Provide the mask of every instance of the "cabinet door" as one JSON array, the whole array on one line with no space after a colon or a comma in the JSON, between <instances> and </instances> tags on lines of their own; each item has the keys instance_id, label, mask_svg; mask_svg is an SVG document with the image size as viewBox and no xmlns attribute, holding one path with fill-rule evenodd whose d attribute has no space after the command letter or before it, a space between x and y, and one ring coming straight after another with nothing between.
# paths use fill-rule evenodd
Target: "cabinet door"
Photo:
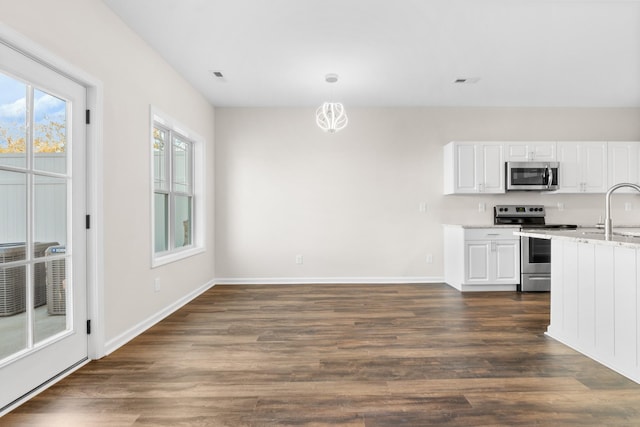
<instances>
[{"instance_id":1,"label":"cabinet door","mask_svg":"<svg viewBox=\"0 0 640 427\"><path fill-rule=\"evenodd\" d=\"M557 142L557 159L560 163L559 174L559 184L560 188L557 192L572 193L576 193L581 192L582 186L582 170L580 166L580 154L579 143L571 142Z\"/></svg>"},{"instance_id":2,"label":"cabinet door","mask_svg":"<svg viewBox=\"0 0 640 427\"><path fill-rule=\"evenodd\" d=\"M465 257L466 261L465 270L465 283L469 284L478 283L487 283L490 278L490 257L491 241L470 241L465 243Z\"/></svg>"},{"instance_id":3,"label":"cabinet door","mask_svg":"<svg viewBox=\"0 0 640 427\"><path fill-rule=\"evenodd\" d=\"M556 161L556 142L509 142L505 144L505 161Z\"/></svg>"},{"instance_id":4,"label":"cabinet door","mask_svg":"<svg viewBox=\"0 0 640 427\"><path fill-rule=\"evenodd\" d=\"M567 193L604 193L607 189L607 142L557 142L557 159L560 163L559 181L560 189L558 192Z\"/></svg>"},{"instance_id":5,"label":"cabinet door","mask_svg":"<svg viewBox=\"0 0 640 427\"><path fill-rule=\"evenodd\" d=\"M638 146L640 143L636 142L609 142L607 147L608 179L607 187L620 183L626 182L639 184L638 167L638 158L639 154ZM626 192L635 192L635 190L624 188L617 191Z\"/></svg>"},{"instance_id":6,"label":"cabinet door","mask_svg":"<svg viewBox=\"0 0 640 427\"><path fill-rule=\"evenodd\" d=\"M519 257L520 251L520 240L515 240L497 241L492 242L492 246L495 265L495 283L504 283L515 284L520 283L520 261Z\"/></svg>"},{"instance_id":7,"label":"cabinet door","mask_svg":"<svg viewBox=\"0 0 640 427\"><path fill-rule=\"evenodd\" d=\"M511 143L505 143L505 161L529 161L530 157L529 146L525 143L519 142L515 142Z\"/></svg>"},{"instance_id":8,"label":"cabinet door","mask_svg":"<svg viewBox=\"0 0 640 427\"><path fill-rule=\"evenodd\" d=\"M535 143L531 143L529 148L529 152L533 154L530 155L532 161L556 161L556 142L537 142Z\"/></svg>"},{"instance_id":9,"label":"cabinet door","mask_svg":"<svg viewBox=\"0 0 640 427\"><path fill-rule=\"evenodd\" d=\"M592 143L584 143L581 145L582 153L580 158L582 171L583 191L591 193L605 193L607 190L607 142L594 142Z\"/></svg>"},{"instance_id":10,"label":"cabinet door","mask_svg":"<svg viewBox=\"0 0 640 427\"><path fill-rule=\"evenodd\" d=\"M479 192L479 185L478 181L479 173L477 169L477 152L475 144L456 144L454 152L454 167L455 171L454 188L454 193L475 193Z\"/></svg>"},{"instance_id":11,"label":"cabinet door","mask_svg":"<svg viewBox=\"0 0 640 427\"><path fill-rule=\"evenodd\" d=\"M478 166L478 170L481 172L479 181L480 187L480 191L486 193L505 193L505 170L503 148L503 144L480 144L478 151L480 155Z\"/></svg>"},{"instance_id":12,"label":"cabinet door","mask_svg":"<svg viewBox=\"0 0 640 427\"><path fill-rule=\"evenodd\" d=\"M453 142L444 146L444 194L501 193L504 193L504 164L503 145L499 143Z\"/></svg>"}]
</instances>

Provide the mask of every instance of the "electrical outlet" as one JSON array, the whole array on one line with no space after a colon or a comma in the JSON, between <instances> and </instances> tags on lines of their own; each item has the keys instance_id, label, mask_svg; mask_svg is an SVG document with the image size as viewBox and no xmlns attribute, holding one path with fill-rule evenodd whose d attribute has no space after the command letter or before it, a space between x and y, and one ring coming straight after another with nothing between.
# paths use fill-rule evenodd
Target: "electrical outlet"
<instances>
[{"instance_id":1,"label":"electrical outlet","mask_svg":"<svg viewBox=\"0 0 640 427\"><path fill-rule=\"evenodd\" d=\"M624 207L626 212L627 211L632 211L633 207L632 203L628 202L625 202Z\"/></svg>"},{"instance_id":2,"label":"electrical outlet","mask_svg":"<svg viewBox=\"0 0 640 427\"><path fill-rule=\"evenodd\" d=\"M481 213L486 211L486 203L482 202L481 201L478 205L478 212L482 212Z\"/></svg>"},{"instance_id":3,"label":"electrical outlet","mask_svg":"<svg viewBox=\"0 0 640 427\"><path fill-rule=\"evenodd\" d=\"M563 211L564 209L564 203L560 202L558 202L557 205L557 207L559 211Z\"/></svg>"},{"instance_id":4,"label":"electrical outlet","mask_svg":"<svg viewBox=\"0 0 640 427\"><path fill-rule=\"evenodd\" d=\"M295 263L298 264L303 264L303 255L299 255L301 254L297 255L296 255L295 259Z\"/></svg>"},{"instance_id":5,"label":"electrical outlet","mask_svg":"<svg viewBox=\"0 0 640 427\"><path fill-rule=\"evenodd\" d=\"M422 213L426 213L427 211L427 203L425 202L421 202L419 205L419 212Z\"/></svg>"},{"instance_id":6,"label":"electrical outlet","mask_svg":"<svg viewBox=\"0 0 640 427\"><path fill-rule=\"evenodd\" d=\"M431 254L427 254L426 258L426 262L429 263L433 263L433 255Z\"/></svg>"},{"instance_id":7,"label":"electrical outlet","mask_svg":"<svg viewBox=\"0 0 640 427\"><path fill-rule=\"evenodd\" d=\"M154 287L154 292L160 292L161 287L160 286L160 278L155 278L154 281L153 285Z\"/></svg>"}]
</instances>

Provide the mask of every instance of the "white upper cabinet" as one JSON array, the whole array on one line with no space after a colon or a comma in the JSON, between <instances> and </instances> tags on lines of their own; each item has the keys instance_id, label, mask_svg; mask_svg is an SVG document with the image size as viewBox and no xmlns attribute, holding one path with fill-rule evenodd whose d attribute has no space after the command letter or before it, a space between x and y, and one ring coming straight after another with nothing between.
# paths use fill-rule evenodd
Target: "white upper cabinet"
<instances>
[{"instance_id":1,"label":"white upper cabinet","mask_svg":"<svg viewBox=\"0 0 640 427\"><path fill-rule=\"evenodd\" d=\"M607 157L608 151L606 142L557 142L557 159L560 163L559 170L559 193L603 193L607 191L608 186L607 179Z\"/></svg>"},{"instance_id":2,"label":"white upper cabinet","mask_svg":"<svg viewBox=\"0 0 640 427\"><path fill-rule=\"evenodd\" d=\"M505 142L505 161L556 161L556 142Z\"/></svg>"},{"instance_id":3,"label":"white upper cabinet","mask_svg":"<svg viewBox=\"0 0 640 427\"><path fill-rule=\"evenodd\" d=\"M616 184L625 182L639 184L640 182L640 176L638 173L640 150L638 149L640 142L608 142L608 188ZM635 190L622 188L619 191L635 192Z\"/></svg>"},{"instance_id":4,"label":"white upper cabinet","mask_svg":"<svg viewBox=\"0 0 640 427\"><path fill-rule=\"evenodd\" d=\"M505 193L504 151L502 143L482 142L451 142L444 147L444 194L501 193Z\"/></svg>"},{"instance_id":5,"label":"white upper cabinet","mask_svg":"<svg viewBox=\"0 0 640 427\"><path fill-rule=\"evenodd\" d=\"M451 142L444 147L444 194L505 193L505 161L559 161L558 193L605 193L610 186L623 182L640 184L640 141L606 142L559 142ZM619 191L633 191L623 189Z\"/></svg>"}]
</instances>

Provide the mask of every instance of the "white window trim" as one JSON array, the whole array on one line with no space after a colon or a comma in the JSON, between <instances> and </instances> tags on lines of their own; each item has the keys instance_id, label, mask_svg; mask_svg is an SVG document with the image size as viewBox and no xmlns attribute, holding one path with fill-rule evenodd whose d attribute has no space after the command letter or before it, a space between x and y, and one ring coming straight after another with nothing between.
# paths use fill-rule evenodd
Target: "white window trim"
<instances>
[{"instance_id":1,"label":"white window trim","mask_svg":"<svg viewBox=\"0 0 640 427\"><path fill-rule=\"evenodd\" d=\"M151 259L151 267L154 268L187 258L205 252L206 248L205 244L206 226L204 207L206 206L205 195L205 181L204 176L205 142L204 138L153 106L150 106L149 146L150 157L150 195L151 243L150 247ZM160 254L155 254L155 228L154 195L155 191L154 182L154 168L153 129L156 122L169 129L179 133L193 142L193 204L192 213L193 217L192 244L189 248L175 250Z\"/></svg>"}]
</instances>

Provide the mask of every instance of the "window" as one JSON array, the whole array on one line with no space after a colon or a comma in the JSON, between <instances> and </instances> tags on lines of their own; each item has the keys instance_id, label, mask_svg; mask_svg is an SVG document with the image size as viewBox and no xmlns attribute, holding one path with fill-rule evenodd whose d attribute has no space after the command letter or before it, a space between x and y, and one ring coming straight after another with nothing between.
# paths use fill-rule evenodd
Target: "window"
<instances>
[{"instance_id":1,"label":"window","mask_svg":"<svg viewBox=\"0 0 640 427\"><path fill-rule=\"evenodd\" d=\"M156 109L152 107L151 122L152 184L152 245L153 251L152 266L158 266L181 259L204 251L203 190L203 172L204 144L201 138Z\"/></svg>"}]
</instances>

